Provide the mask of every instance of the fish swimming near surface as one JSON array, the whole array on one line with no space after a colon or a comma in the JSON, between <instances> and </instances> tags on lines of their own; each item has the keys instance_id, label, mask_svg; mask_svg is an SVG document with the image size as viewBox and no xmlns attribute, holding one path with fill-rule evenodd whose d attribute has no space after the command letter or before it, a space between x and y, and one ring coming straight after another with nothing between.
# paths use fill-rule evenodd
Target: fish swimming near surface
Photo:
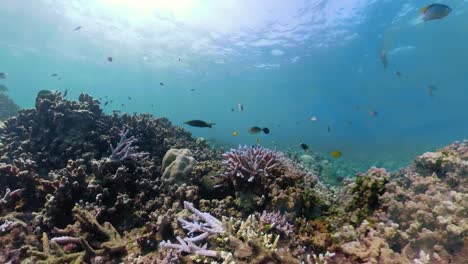
<instances>
[{"instance_id":1,"label":"fish swimming near surface","mask_svg":"<svg viewBox=\"0 0 468 264\"><path fill-rule=\"evenodd\" d=\"M215 123L208 123L204 121L200 120L190 120L183 123L193 127L198 127L202 128L205 127L212 128L213 125L215 125Z\"/></svg>"},{"instance_id":2,"label":"fish swimming near surface","mask_svg":"<svg viewBox=\"0 0 468 264\"><path fill-rule=\"evenodd\" d=\"M239 103L238 104L238 108L239 112L241 112L245 109L244 108L243 104Z\"/></svg>"},{"instance_id":3,"label":"fish swimming near surface","mask_svg":"<svg viewBox=\"0 0 468 264\"><path fill-rule=\"evenodd\" d=\"M8 89L5 85L1 84L0 85L0 92L7 92L8 90Z\"/></svg>"},{"instance_id":4,"label":"fish swimming near surface","mask_svg":"<svg viewBox=\"0 0 468 264\"><path fill-rule=\"evenodd\" d=\"M270 133L270 130L267 128L262 128L255 126L250 128L249 128L248 132L250 133L248 134L257 134L263 131L263 133L268 134Z\"/></svg>"},{"instance_id":5,"label":"fish swimming near surface","mask_svg":"<svg viewBox=\"0 0 468 264\"><path fill-rule=\"evenodd\" d=\"M340 151L336 150L332 152L331 151L331 156L335 158L339 158L343 155L342 154Z\"/></svg>"},{"instance_id":6,"label":"fish swimming near surface","mask_svg":"<svg viewBox=\"0 0 468 264\"><path fill-rule=\"evenodd\" d=\"M380 58L382 63L384 67L385 70L388 66L387 52L386 49L382 49L380 53Z\"/></svg>"},{"instance_id":7,"label":"fish swimming near surface","mask_svg":"<svg viewBox=\"0 0 468 264\"><path fill-rule=\"evenodd\" d=\"M300 143L300 147L305 151L306 151L310 148L309 147L308 145L304 143Z\"/></svg>"},{"instance_id":8,"label":"fish swimming near surface","mask_svg":"<svg viewBox=\"0 0 468 264\"><path fill-rule=\"evenodd\" d=\"M439 4L435 3L437 4L431 4L422 8L421 10L422 16L422 20L425 22L433 20L437 20L442 19L449 15L450 14L452 10L449 6L443 4Z\"/></svg>"},{"instance_id":9,"label":"fish swimming near surface","mask_svg":"<svg viewBox=\"0 0 468 264\"><path fill-rule=\"evenodd\" d=\"M6 79L7 78L7 74L3 72L0 72L0 79Z\"/></svg>"},{"instance_id":10,"label":"fish swimming near surface","mask_svg":"<svg viewBox=\"0 0 468 264\"><path fill-rule=\"evenodd\" d=\"M109 57L106 59L110 62L114 61L113 60L113 57Z\"/></svg>"},{"instance_id":11,"label":"fish swimming near surface","mask_svg":"<svg viewBox=\"0 0 468 264\"><path fill-rule=\"evenodd\" d=\"M74 31L77 31L81 29L83 27L79 26L75 28Z\"/></svg>"}]
</instances>

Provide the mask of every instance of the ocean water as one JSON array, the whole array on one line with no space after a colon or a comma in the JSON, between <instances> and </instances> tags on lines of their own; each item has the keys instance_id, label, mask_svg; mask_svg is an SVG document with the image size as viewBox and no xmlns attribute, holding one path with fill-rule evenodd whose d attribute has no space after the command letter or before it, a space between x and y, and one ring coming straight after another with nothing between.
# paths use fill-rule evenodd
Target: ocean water
<instances>
[{"instance_id":1,"label":"ocean water","mask_svg":"<svg viewBox=\"0 0 468 264\"><path fill-rule=\"evenodd\" d=\"M312 151L329 157L330 151L339 150L343 153L342 161L368 166L378 164L393 168L405 165L416 155L464 138L468 133L468 58L466 26L468 22L468 1L438 1L452 6L453 12L443 20L417 23L421 8L432 2L426 1L347 0L311 1L289 0L222 1L208 0L96 0L92 1L64 0L0 0L0 72L7 72L7 79L0 81L10 89L9 94L21 108L32 108L37 91L44 89L68 91L69 97L75 99L82 93L88 93L104 102L112 99L113 103L103 107L108 114L115 110L131 113L135 112L167 117L174 123L218 145L229 146L258 144L279 149L301 151L299 143L307 143ZM212 128L197 128L184 125L184 120L199 119L217 124ZM269 127L271 134L250 135L247 131L252 126ZM379 57L382 49L387 50L389 65L385 70ZM438 87L431 97L428 91L429 84ZM238 112L238 103L244 105L244 111ZM376 111L378 116L370 116L369 111ZM316 115L317 123L309 120Z\"/></svg>"}]
</instances>

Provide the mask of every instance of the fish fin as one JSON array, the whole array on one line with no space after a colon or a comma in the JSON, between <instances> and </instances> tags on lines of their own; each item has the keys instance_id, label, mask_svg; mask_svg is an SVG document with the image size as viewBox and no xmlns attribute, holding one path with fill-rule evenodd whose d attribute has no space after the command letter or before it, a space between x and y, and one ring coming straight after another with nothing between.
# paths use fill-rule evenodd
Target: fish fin
<instances>
[{"instance_id":1,"label":"fish fin","mask_svg":"<svg viewBox=\"0 0 468 264\"><path fill-rule=\"evenodd\" d=\"M216 125L216 123L210 123L208 124L209 128L212 128L213 125Z\"/></svg>"},{"instance_id":2,"label":"fish fin","mask_svg":"<svg viewBox=\"0 0 468 264\"><path fill-rule=\"evenodd\" d=\"M426 6L421 9L421 13L423 14L427 12L427 11L431 6L432 5L428 5Z\"/></svg>"}]
</instances>

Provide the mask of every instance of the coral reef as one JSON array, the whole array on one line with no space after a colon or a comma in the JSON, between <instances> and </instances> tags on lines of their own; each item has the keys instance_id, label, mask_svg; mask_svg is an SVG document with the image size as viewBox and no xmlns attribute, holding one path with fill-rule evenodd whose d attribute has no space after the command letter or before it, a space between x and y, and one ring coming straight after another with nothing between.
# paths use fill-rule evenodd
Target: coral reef
<instances>
[{"instance_id":1,"label":"coral reef","mask_svg":"<svg viewBox=\"0 0 468 264\"><path fill-rule=\"evenodd\" d=\"M39 92L34 109L20 110L17 116L7 119L0 128L0 263L254 263L464 263L468 255L467 237L468 187L468 142L457 142L440 150L418 156L410 167L393 172L374 167L349 179L345 172L340 186L328 186L318 179L327 169L323 159L311 155L291 156L258 146L234 148L223 155L207 145L206 140L194 140L187 131L174 126L166 119L145 115L107 115L101 110L99 102L88 95L80 95L78 101L65 100L59 93L46 90Z\"/></svg>"},{"instance_id":2,"label":"coral reef","mask_svg":"<svg viewBox=\"0 0 468 264\"><path fill-rule=\"evenodd\" d=\"M4 93L5 91L0 90L0 122L8 118L17 114L17 113L20 109L18 105L7 95Z\"/></svg>"}]
</instances>

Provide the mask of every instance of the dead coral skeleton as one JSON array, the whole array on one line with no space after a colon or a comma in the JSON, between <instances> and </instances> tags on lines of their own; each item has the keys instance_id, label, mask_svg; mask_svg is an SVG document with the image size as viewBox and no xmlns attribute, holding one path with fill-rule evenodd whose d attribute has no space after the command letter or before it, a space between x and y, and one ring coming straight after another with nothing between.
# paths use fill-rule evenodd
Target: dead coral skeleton
<instances>
[{"instance_id":1,"label":"dead coral skeleton","mask_svg":"<svg viewBox=\"0 0 468 264\"><path fill-rule=\"evenodd\" d=\"M207 239L211 236L220 234L225 232L222 222L209 214L200 211L194 207L192 203L184 202L184 207L193 213L193 222L186 221L185 219L179 218L178 220L182 225L183 229L187 230L189 235L199 233L199 234L193 237L188 237L183 239L179 236L176 238L180 244L174 244L168 241L164 241L160 243L160 247L165 248L170 248L189 253L212 257L220 257L221 252L213 250L208 250L206 243L202 246L197 245ZM200 223L197 217L203 220L206 223Z\"/></svg>"},{"instance_id":2,"label":"dead coral skeleton","mask_svg":"<svg viewBox=\"0 0 468 264\"><path fill-rule=\"evenodd\" d=\"M135 160L146 157L149 153L141 152L137 152L138 146L132 146L132 144L138 141L134 136L127 138L128 132L129 132L128 128L124 127L119 134L121 138L119 142L115 148L110 143L111 152L112 152L109 158L112 161L122 161L128 159Z\"/></svg>"}]
</instances>

